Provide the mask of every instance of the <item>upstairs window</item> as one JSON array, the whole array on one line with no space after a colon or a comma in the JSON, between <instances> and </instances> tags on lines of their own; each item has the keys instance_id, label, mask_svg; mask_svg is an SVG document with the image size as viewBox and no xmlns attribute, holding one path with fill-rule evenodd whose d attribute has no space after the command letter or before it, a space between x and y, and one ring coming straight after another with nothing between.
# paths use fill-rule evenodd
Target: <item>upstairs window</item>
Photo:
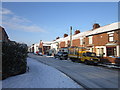
<instances>
[{"instance_id":1,"label":"upstairs window","mask_svg":"<svg viewBox=\"0 0 120 90\"><path fill-rule=\"evenodd\" d=\"M113 33L109 34L108 36L109 40L108 38L109 42L113 42L114 41L114 37Z\"/></svg>"},{"instance_id":2,"label":"upstairs window","mask_svg":"<svg viewBox=\"0 0 120 90\"><path fill-rule=\"evenodd\" d=\"M80 45L83 45L83 38L80 38Z\"/></svg>"},{"instance_id":3,"label":"upstairs window","mask_svg":"<svg viewBox=\"0 0 120 90\"><path fill-rule=\"evenodd\" d=\"M90 36L89 39L89 44L92 44L93 42L92 37L94 36Z\"/></svg>"}]
</instances>

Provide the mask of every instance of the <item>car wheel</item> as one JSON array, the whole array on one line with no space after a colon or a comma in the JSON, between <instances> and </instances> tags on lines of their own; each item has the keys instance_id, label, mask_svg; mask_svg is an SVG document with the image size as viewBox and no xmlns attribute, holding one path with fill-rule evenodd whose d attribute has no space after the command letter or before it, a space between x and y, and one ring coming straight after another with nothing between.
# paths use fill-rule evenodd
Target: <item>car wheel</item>
<instances>
[{"instance_id":1,"label":"car wheel","mask_svg":"<svg viewBox=\"0 0 120 90\"><path fill-rule=\"evenodd\" d=\"M67 60L67 58L64 59Z\"/></svg>"},{"instance_id":2,"label":"car wheel","mask_svg":"<svg viewBox=\"0 0 120 90\"><path fill-rule=\"evenodd\" d=\"M58 58L61 60L62 60L62 58Z\"/></svg>"},{"instance_id":3,"label":"car wheel","mask_svg":"<svg viewBox=\"0 0 120 90\"><path fill-rule=\"evenodd\" d=\"M75 62L75 59L71 58L70 58L72 62Z\"/></svg>"},{"instance_id":4,"label":"car wheel","mask_svg":"<svg viewBox=\"0 0 120 90\"><path fill-rule=\"evenodd\" d=\"M78 63L82 63L82 61L78 59Z\"/></svg>"},{"instance_id":5,"label":"car wheel","mask_svg":"<svg viewBox=\"0 0 120 90\"><path fill-rule=\"evenodd\" d=\"M97 66L98 64L99 63L94 63L94 66Z\"/></svg>"}]
</instances>

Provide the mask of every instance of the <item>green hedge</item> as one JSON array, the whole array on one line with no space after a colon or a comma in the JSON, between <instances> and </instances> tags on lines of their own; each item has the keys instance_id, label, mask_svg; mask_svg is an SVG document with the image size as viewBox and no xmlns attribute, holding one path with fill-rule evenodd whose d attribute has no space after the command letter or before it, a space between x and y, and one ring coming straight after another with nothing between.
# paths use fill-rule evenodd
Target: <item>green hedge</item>
<instances>
[{"instance_id":1,"label":"green hedge","mask_svg":"<svg viewBox=\"0 0 120 90\"><path fill-rule=\"evenodd\" d=\"M26 59L27 57L27 46L26 44L22 44L11 41L12 42L2 42L2 79L4 79L10 76L21 74L26 72L27 63Z\"/></svg>"}]
</instances>

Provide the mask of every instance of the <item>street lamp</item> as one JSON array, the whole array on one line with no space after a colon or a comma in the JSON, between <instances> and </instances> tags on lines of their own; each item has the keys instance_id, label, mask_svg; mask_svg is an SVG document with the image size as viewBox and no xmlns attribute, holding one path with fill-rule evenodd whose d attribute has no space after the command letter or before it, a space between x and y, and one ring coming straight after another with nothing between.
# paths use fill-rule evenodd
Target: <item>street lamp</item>
<instances>
[{"instance_id":1,"label":"street lamp","mask_svg":"<svg viewBox=\"0 0 120 90\"><path fill-rule=\"evenodd\" d=\"M72 26L70 26L70 48L72 45Z\"/></svg>"}]
</instances>

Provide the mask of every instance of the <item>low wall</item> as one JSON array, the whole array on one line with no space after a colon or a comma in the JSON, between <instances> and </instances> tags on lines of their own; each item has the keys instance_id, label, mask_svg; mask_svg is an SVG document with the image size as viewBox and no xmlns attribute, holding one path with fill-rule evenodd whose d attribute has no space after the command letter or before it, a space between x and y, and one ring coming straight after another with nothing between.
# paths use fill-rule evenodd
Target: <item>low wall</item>
<instances>
[{"instance_id":1,"label":"low wall","mask_svg":"<svg viewBox=\"0 0 120 90\"><path fill-rule=\"evenodd\" d=\"M101 58L101 61L99 62L104 63L108 63L119 64L120 66L120 58L110 57L105 57Z\"/></svg>"}]
</instances>

